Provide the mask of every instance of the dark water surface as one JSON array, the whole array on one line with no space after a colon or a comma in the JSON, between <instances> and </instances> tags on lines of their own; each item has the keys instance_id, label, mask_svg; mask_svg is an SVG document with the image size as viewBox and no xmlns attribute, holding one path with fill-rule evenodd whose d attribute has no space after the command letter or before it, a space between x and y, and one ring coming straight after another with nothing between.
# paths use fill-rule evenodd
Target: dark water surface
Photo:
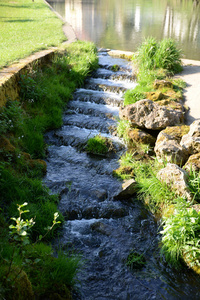
<instances>
[{"instance_id":1,"label":"dark water surface","mask_svg":"<svg viewBox=\"0 0 200 300\"><path fill-rule=\"evenodd\" d=\"M93 74L92 78L88 78L83 88L77 89L63 116L63 126L59 129L47 133L46 140L49 145L47 163L47 174L44 181L52 191L60 196L59 208L65 217L65 222L59 239L55 241L55 245L60 245L69 251L79 252L85 264L76 277L79 281L76 286L77 291L74 295L73 300L146 300L150 299L163 300L189 299L196 300L200 299L200 277L186 268L177 271L166 264L160 256L158 226L153 217L137 198L116 200L116 196L121 189L121 182L112 175L113 170L119 167L118 160L122 153L126 151L125 144L114 134L120 105L123 103L123 91L136 85L131 69L127 61L113 58L102 51L99 55L100 68ZM114 154L105 157L87 154L84 149L87 139L100 133L104 136L112 139L116 150ZM126 263L128 255L133 251L144 255L146 262L141 268L129 268ZM113 72L111 66L116 64L121 67L117 72Z\"/></svg>"},{"instance_id":2,"label":"dark water surface","mask_svg":"<svg viewBox=\"0 0 200 300\"><path fill-rule=\"evenodd\" d=\"M51 5L66 21L72 25L79 39L84 40L93 41L99 47L131 51L135 51L141 43L143 39L152 36L160 40L163 38L172 38L176 40L179 46L183 51L185 58L191 59L200 60L200 2L189 0L53 0L47 0Z\"/></svg>"}]
</instances>

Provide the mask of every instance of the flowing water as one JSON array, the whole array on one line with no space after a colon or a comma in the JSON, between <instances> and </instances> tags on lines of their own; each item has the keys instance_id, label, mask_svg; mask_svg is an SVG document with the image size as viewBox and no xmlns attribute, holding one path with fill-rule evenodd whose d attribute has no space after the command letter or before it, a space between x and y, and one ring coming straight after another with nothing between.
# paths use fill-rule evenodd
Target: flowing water
<instances>
[{"instance_id":1,"label":"flowing water","mask_svg":"<svg viewBox=\"0 0 200 300\"><path fill-rule=\"evenodd\" d=\"M200 299L200 278L192 272L186 269L178 271L171 268L160 258L158 225L151 214L145 209L142 203L135 198L128 200L114 200L120 189L122 183L112 176L112 171L118 167L118 160L121 154L126 150L121 140L116 137L115 130L119 107L123 101L123 93L126 89L136 85L131 67L127 61L110 57L106 52L99 52L99 59L100 68L93 74L92 78L88 78L83 88L77 89L63 117L64 125L59 129L48 133L45 138L50 145L48 149L46 184L55 193L59 193L60 197L59 208L65 217L65 222L60 237L56 242L69 251L73 249L83 257L84 265L78 274L77 291L74 295L74 300L105 300L176 299ZM106 157L87 154L84 150L87 139L100 133L112 139L117 152ZM132 250L144 255L146 262L141 268L130 268L126 263L128 255ZM113 72L111 66L116 64L120 66L120 71Z\"/></svg>"},{"instance_id":2,"label":"flowing water","mask_svg":"<svg viewBox=\"0 0 200 300\"><path fill-rule=\"evenodd\" d=\"M67 22L71 24L74 29L77 36L80 40L86 40L93 41L99 47L124 50L129 51L135 51L142 42L144 38L151 36L159 40L163 38L174 38L178 45L183 51L185 58L191 59L200 60L200 2L193 0L47 0L51 5Z\"/></svg>"}]
</instances>

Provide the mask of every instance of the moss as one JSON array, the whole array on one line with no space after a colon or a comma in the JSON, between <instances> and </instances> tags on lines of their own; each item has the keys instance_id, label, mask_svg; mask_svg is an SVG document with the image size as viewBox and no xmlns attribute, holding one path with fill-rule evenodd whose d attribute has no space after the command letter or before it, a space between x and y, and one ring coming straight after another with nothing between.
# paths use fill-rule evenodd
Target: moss
<instances>
[{"instance_id":1,"label":"moss","mask_svg":"<svg viewBox=\"0 0 200 300\"><path fill-rule=\"evenodd\" d=\"M134 177L134 171L132 167L130 166L120 166L118 169L114 170L113 171L113 175L119 178L124 179L128 179Z\"/></svg>"},{"instance_id":2,"label":"moss","mask_svg":"<svg viewBox=\"0 0 200 300\"><path fill-rule=\"evenodd\" d=\"M162 131L161 132L161 133L157 139L157 143L159 143L163 141L163 140L170 139L176 140L179 144L180 142L182 137L189 132L189 129L190 127L186 125L181 125L177 126L172 126L168 127Z\"/></svg>"}]
</instances>

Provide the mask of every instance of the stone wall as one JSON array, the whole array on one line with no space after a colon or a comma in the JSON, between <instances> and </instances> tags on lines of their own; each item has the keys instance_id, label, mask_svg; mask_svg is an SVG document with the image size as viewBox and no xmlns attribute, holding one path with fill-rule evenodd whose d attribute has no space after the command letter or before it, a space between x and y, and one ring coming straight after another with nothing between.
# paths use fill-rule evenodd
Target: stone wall
<instances>
[{"instance_id":1,"label":"stone wall","mask_svg":"<svg viewBox=\"0 0 200 300\"><path fill-rule=\"evenodd\" d=\"M19 63L16 63L8 67L3 68L5 69L0 70L0 107L4 106L7 100L15 100L19 99L19 93L20 89L19 85L20 75L23 74L29 70L33 65L38 64L45 64L51 61L57 50L57 48L53 48L51 49L38 52L26 58L19 61Z\"/></svg>"}]
</instances>

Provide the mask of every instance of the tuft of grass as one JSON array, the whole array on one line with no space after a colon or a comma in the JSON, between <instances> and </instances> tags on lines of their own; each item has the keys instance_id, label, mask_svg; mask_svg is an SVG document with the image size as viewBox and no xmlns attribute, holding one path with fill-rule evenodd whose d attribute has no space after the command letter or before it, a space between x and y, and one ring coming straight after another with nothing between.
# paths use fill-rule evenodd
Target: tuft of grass
<instances>
[{"instance_id":1,"label":"tuft of grass","mask_svg":"<svg viewBox=\"0 0 200 300\"><path fill-rule=\"evenodd\" d=\"M151 37L146 39L145 40L139 48L137 52L133 57L133 61L135 62L139 69L139 71L142 70L147 70L164 69L173 74L182 70L181 61L181 50L177 48L177 46L174 40L170 39L164 39L159 42L154 38Z\"/></svg>"},{"instance_id":2,"label":"tuft of grass","mask_svg":"<svg viewBox=\"0 0 200 300\"><path fill-rule=\"evenodd\" d=\"M87 142L86 149L87 152L89 153L98 154L102 155L108 153L109 151L110 145L111 145L108 139L104 137L99 134L92 138L89 138Z\"/></svg>"},{"instance_id":3,"label":"tuft of grass","mask_svg":"<svg viewBox=\"0 0 200 300\"><path fill-rule=\"evenodd\" d=\"M138 84L135 89L126 92L124 96L124 105L128 105L136 102L144 98L146 92L154 91L153 84L156 79L160 80L165 79L170 76L182 70L181 61L181 50L178 49L175 42L171 39L164 39L159 42L154 38L147 38L138 49L138 50L133 56L133 61L136 66L138 70L137 79ZM183 82L179 80L174 81L174 89L178 91L183 87Z\"/></svg>"},{"instance_id":4,"label":"tuft of grass","mask_svg":"<svg viewBox=\"0 0 200 300\"><path fill-rule=\"evenodd\" d=\"M182 202L181 204L175 206L174 213L169 216L163 220L163 229L160 233L162 234L162 244L161 253L165 255L166 260L173 266L180 266L181 261L185 260L191 268L192 267L196 266L200 267L200 241L199 237L200 227L200 213L196 212L193 208L187 208L188 204Z\"/></svg>"},{"instance_id":5,"label":"tuft of grass","mask_svg":"<svg viewBox=\"0 0 200 300\"><path fill-rule=\"evenodd\" d=\"M33 2L29 0L18 0L16 1L2 0L0 4L0 45L1 43L0 52L0 68L1 68L15 61L25 57L37 51L45 49L54 46L59 46L66 38L62 30L62 22L50 9L43 0L38 0Z\"/></svg>"}]
</instances>

